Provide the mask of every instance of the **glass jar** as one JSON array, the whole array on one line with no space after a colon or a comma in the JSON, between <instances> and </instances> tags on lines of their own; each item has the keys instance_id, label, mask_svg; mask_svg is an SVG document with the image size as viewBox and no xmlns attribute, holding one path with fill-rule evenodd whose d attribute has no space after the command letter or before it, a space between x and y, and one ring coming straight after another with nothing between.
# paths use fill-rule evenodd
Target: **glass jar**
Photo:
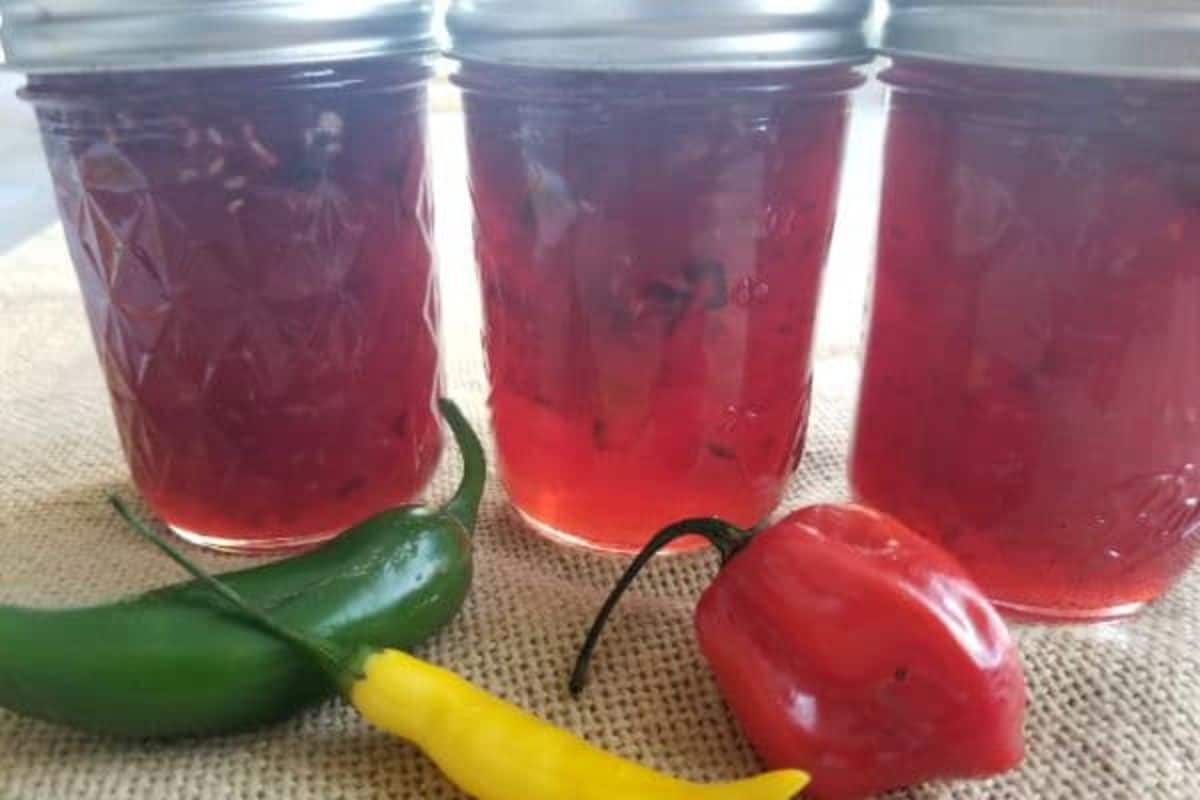
<instances>
[{"instance_id":1,"label":"glass jar","mask_svg":"<svg viewBox=\"0 0 1200 800\"><path fill-rule=\"evenodd\" d=\"M440 434L434 410L439 384L425 127L429 13L409 8L377 22L407 25L403 37L365 47L357 36L366 21L348 16L309 30L302 16L320 3L277 3L263 20L243 4L209 1L191 11L128 11L127 27L154 23L175 33L170 57L152 51L153 38L127 51L100 35L107 12L85 19L7 17L6 39L14 67L32 72L24 95L35 105L65 231L134 481L151 508L180 535L196 544L236 551L278 550L321 542L379 510L408 501L426 485L439 458ZM218 53L186 32L195 14L228 27L239 12L247 29L223 42ZM57 52L51 25L72 23L77 46Z\"/></svg>"},{"instance_id":2,"label":"glass jar","mask_svg":"<svg viewBox=\"0 0 1200 800\"><path fill-rule=\"evenodd\" d=\"M534 529L555 539L611 551L638 550L659 527L678 518L716 514L749 527L774 509L801 456L811 391L810 354L816 303L832 227L849 91L860 82L862 3L832 3L839 15L821 20L745 2L635 4L622 10L600 1L565 6L500 1L461 3L449 17L465 102L478 261L483 292L492 413L501 474L515 507Z\"/></svg>"},{"instance_id":3,"label":"glass jar","mask_svg":"<svg viewBox=\"0 0 1200 800\"><path fill-rule=\"evenodd\" d=\"M978 53L919 16L922 4L901 4L887 37L895 63L882 77L892 87L878 266L851 478L859 499L900 518L954 551L1001 607L1048 619L1101 619L1129 614L1160 595L1192 562L1200 545L1200 207L1200 49L1175 65L1138 58L1168 59L1171 47L1153 47L1155 31L1180 29L1143 14L1140 46L1070 47L1088 39L1080 25L1095 25L1094 36L1119 28L1100 8L1089 22L1055 8L1019 8L987 21L968 8L961 19L993 34ZM954 25L954 8L934 25Z\"/></svg>"}]
</instances>

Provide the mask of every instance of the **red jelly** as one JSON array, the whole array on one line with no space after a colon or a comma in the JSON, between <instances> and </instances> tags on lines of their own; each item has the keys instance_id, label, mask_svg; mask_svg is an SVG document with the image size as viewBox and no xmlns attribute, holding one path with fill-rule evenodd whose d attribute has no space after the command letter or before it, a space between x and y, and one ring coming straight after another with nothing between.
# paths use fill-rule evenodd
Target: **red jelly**
<instances>
[{"instance_id":1,"label":"red jelly","mask_svg":"<svg viewBox=\"0 0 1200 800\"><path fill-rule=\"evenodd\" d=\"M325 539L380 509L409 500L426 484L438 460L440 437L433 409L438 370L424 120L426 68L396 59L369 59L311 66L33 76L26 94L36 105L62 216L134 480L153 510L189 540L227 549L277 549Z\"/></svg>"},{"instance_id":2,"label":"red jelly","mask_svg":"<svg viewBox=\"0 0 1200 800\"><path fill-rule=\"evenodd\" d=\"M1200 114L1195 83L1084 77L899 61L884 77L893 86L877 279L852 471L857 496L928 534L956 554L995 601L1008 609L1049 618L1100 618L1128 613L1157 597L1188 567L1200 546Z\"/></svg>"},{"instance_id":3,"label":"red jelly","mask_svg":"<svg viewBox=\"0 0 1200 800\"><path fill-rule=\"evenodd\" d=\"M697 75L504 68L467 62L459 76L465 95L479 267L484 295L491 402L501 473L515 506L538 530L607 551L639 549L654 530L679 517L712 514L749 527L774 509L802 453L811 389L810 353L816 302L831 231L848 92L859 80L852 67Z\"/></svg>"}]
</instances>

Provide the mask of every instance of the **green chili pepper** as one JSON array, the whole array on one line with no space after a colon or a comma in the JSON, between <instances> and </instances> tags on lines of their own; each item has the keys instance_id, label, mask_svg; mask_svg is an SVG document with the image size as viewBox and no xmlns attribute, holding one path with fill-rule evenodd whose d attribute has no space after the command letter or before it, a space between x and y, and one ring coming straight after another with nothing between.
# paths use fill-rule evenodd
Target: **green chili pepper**
<instances>
[{"instance_id":1,"label":"green chili pepper","mask_svg":"<svg viewBox=\"0 0 1200 800\"><path fill-rule=\"evenodd\" d=\"M67 610L41 610L0 606L0 706L26 715L106 734L137 737L174 737L243 731L279 720L332 692L322 669L278 637L252 627L212 603L211 591L193 581L105 606ZM480 443L459 410L447 400L440 405L463 455L464 475L457 493L442 509L406 507L380 513L318 550L270 565L225 575L221 580L286 626L349 648L367 642L399 648L413 648L447 624L460 609L471 583L471 536L487 473Z\"/></svg>"}]
</instances>

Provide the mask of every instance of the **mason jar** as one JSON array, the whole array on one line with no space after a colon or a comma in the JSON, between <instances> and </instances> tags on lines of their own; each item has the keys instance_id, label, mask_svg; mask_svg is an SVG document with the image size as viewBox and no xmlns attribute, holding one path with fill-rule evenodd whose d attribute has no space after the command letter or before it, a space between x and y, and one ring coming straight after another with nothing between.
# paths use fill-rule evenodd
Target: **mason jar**
<instances>
[{"instance_id":1,"label":"mason jar","mask_svg":"<svg viewBox=\"0 0 1200 800\"><path fill-rule=\"evenodd\" d=\"M1178 3L1082 0L978 6L968 2L895 1L883 42L893 64L883 75L891 94L877 273L851 476L858 499L899 517L956 553L998 604L1017 613L1052 619L1100 619L1130 614L1161 595L1192 561L1200 544L1200 111L1200 22Z\"/></svg>"},{"instance_id":2,"label":"mason jar","mask_svg":"<svg viewBox=\"0 0 1200 800\"><path fill-rule=\"evenodd\" d=\"M433 45L430 8L424 0L400 0L338 7L314 0L251 3L217 0L182 4L127 0L50 0L3 4L8 67L30 74L23 94L36 109L64 228L134 482L153 511L183 537L197 544L233 551L276 550L314 544L389 506L408 501L425 486L439 458L440 434L434 410L439 380L425 126L426 89Z\"/></svg>"},{"instance_id":3,"label":"mason jar","mask_svg":"<svg viewBox=\"0 0 1200 800\"><path fill-rule=\"evenodd\" d=\"M868 0L841 0L788 4L747 0L633 2L534 0L460 0L450 10L451 56L461 63L455 79L464 93L477 253L486 319L486 350L501 477L517 510L533 529L557 540L612 552L637 550L665 523L687 516L718 515L748 527L774 509L801 456L811 393L810 359L816 303L831 234L849 93L862 80L855 66L867 59L861 29Z\"/></svg>"}]
</instances>

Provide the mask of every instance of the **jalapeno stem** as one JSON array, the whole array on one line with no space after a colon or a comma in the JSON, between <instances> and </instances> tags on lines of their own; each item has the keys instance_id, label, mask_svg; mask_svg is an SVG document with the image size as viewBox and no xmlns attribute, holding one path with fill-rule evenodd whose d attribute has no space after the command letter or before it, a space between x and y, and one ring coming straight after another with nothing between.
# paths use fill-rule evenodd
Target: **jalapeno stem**
<instances>
[{"instance_id":1,"label":"jalapeno stem","mask_svg":"<svg viewBox=\"0 0 1200 800\"><path fill-rule=\"evenodd\" d=\"M192 561L129 509L119 497L111 494L108 499L111 505L136 533L154 545L199 581L210 588L231 605L241 616L257 625L265 631L291 644L312 658L332 678L343 686L357 677L349 675L351 658L330 642L308 637L276 622L265 613L252 605L238 593Z\"/></svg>"},{"instance_id":2,"label":"jalapeno stem","mask_svg":"<svg viewBox=\"0 0 1200 800\"><path fill-rule=\"evenodd\" d=\"M486 479L486 462L481 442L457 405L450 400L444 398L438 401L440 411L452 431L461 454L463 465L463 474L457 492L444 507L443 511L461 523L469 534L474 530Z\"/></svg>"},{"instance_id":3,"label":"jalapeno stem","mask_svg":"<svg viewBox=\"0 0 1200 800\"><path fill-rule=\"evenodd\" d=\"M720 552L722 566L734 557L750 540L751 534L719 519L713 518L695 518L674 523L656 534L634 560L609 595L594 622L579 653L569 684L569 690L574 697L581 694L585 686L590 665L604 628L620 600L641 571L659 551L681 538L691 535L701 536Z\"/></svg>"}]
</instances>

